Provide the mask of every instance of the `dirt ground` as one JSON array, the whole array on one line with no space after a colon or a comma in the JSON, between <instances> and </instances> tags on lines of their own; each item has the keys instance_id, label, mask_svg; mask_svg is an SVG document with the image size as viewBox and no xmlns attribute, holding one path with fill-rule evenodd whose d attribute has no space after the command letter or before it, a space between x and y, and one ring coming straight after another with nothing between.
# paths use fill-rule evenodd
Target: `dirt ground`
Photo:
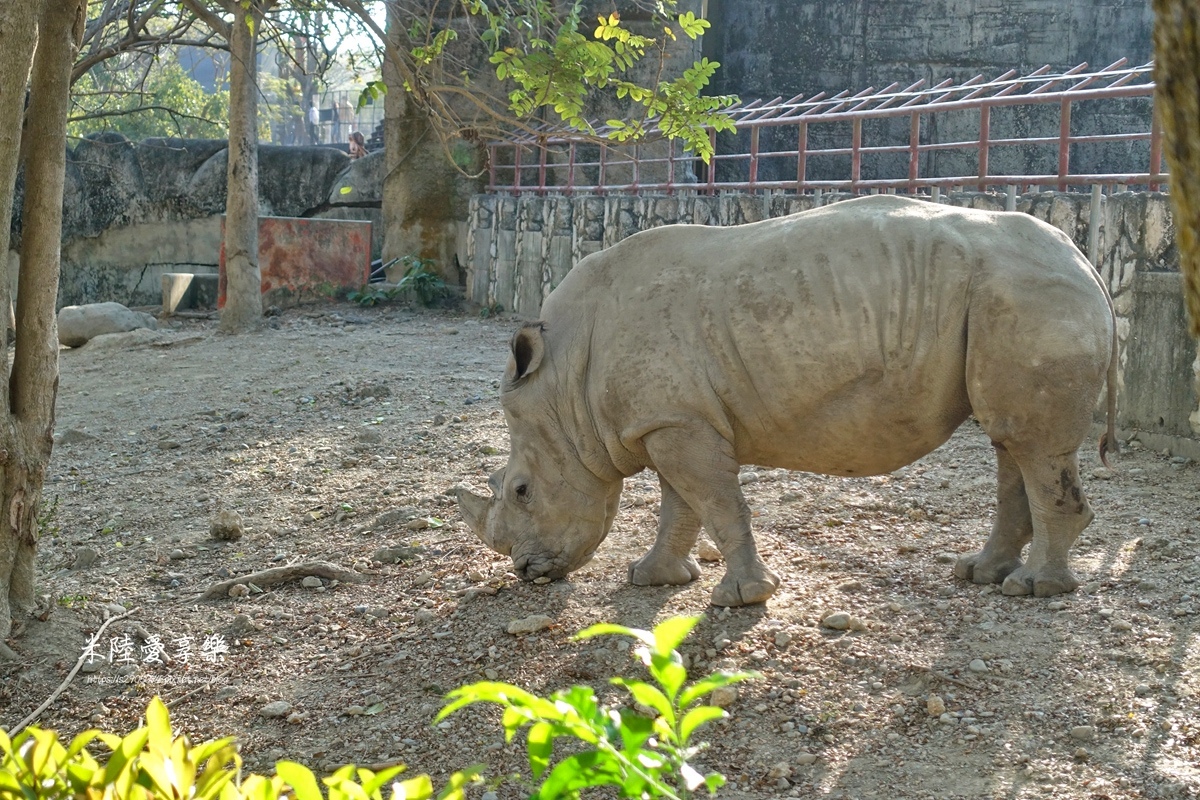
<instances>
[{"instance_id":1,"label":"dirt ground","mask_svg":"<svg viewBox=\"0 0 1200 800\"><path fill-rule=\"evenodd\" d=\"M729 667L758 669L763 679L743 685L727 719L705 729L699 764L729 777L722 797L963 798L1163 798L1200 796L1200 468L1168 454L1127 447L1110 475L1101 471L1091 443L1081 458L1097 519L1073 549L1073 566L1086 584L1073 595L1049 599L1012 598L952 577L953 554L979 548L991 526L995 458L972 422L933 455L888 476L850 480L748 467L742 475L761 550L785 583L767 606L718 611L707 602L723 566L709 562L699 582L680 588L635 588L625 582L627 563L649 548L656 522L657 482L651 473L628 478L615 528L592 562L563 582L524 585L467 531L447 490L461 482L485 492L487 474L505 462L508 442L496 390L514 321L407 309L330 305L287 312L260 334L226 338L209 321L187 321L145 346L63 351L56 447L49 472L39 564L46 619L29 619L11 644L23 659L0 665L0 723L11 727L41 703L67 675L106 615L131 612L96 641L99 654L40 718L66 735L93 725L126 732L155 693L172 703L174 721L195 740L235 733L250 769L263 770L285 756L318 768L399 761L439 779L455 768L482 761L492 777L527 771L519 742L506 747L494 710L460 712L438 726L432 722L446 691L465 682L496 677L542 693L584 682L615 699L608 676L641 674L624 641L572 642L571 634L599 620L648 627L671 614L707 614L682 649L694 675ZM205 588L228 577L315 559L361 574L364 583L293 581L238 597L198 600ZM214 539L209 527L222 509L240 513L247 530L237 542ZM553 626L528 635L509 635L507 624L534 614L549 614ZM847 612L860 630L834 631L819 624L826 613ZM499 799L523 796L519 783L494 789ZM157 635L172 663L152 664Z\"/></svg>"}]
</instances>

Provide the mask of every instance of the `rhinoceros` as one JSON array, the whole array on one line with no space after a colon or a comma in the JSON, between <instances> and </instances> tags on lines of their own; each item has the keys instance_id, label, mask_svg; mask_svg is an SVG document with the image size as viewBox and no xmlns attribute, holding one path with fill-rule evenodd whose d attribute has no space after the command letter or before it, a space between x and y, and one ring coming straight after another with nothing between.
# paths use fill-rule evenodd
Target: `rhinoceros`
<instances>
[{"instance_id":1,"label":"rhinoceros","mask_svg":"<svg viewBox=\"0 0 1200 800\"><path fill-rule=\"evenodd\" d=\"M661 489L660 523L654 546L628 569L635 585L682 585L701 573L690 553L703 525L723 555L727 572L711 594L714 606L737 606L767 601L781 581L758 554L739 480L739 465L751 464L839 476L887 474L933 451L972 414L994 446L998 464L997 507L992 532L980 551L959 557L953 572L974 583L1001 583L1004 594L1048 596L1071 591L1079 585L1068 564L1068 549L1094 516L1080 482L1077 453L1088 433L1100 391L1107 382L1108 442L1114 445L1115 320L1110 295L1094 269L1063 232L1028 215L953 208L921 200L884 195L844 201L791 216L728 228L676 224L642 232L582 260L547 297L537 322L525 324L514 334L500 395L512 445L507 466L490 476L491 499L458 488L462 517L487 546L511 557L522 579L559 578L589 562L613 523L624 478L649 468L658 473Z\"/></svg>"}]
</instances>

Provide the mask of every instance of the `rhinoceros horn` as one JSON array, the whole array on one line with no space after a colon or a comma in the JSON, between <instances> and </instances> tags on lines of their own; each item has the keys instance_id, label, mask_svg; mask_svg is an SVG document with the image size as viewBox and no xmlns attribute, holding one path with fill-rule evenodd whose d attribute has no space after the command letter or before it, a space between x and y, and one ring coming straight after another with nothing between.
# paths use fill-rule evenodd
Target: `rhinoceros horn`
<instances>
[{"instance_id":1,"label":"rhinoceros horn","mask_svg":"<svg viewBox=\"0 0 1200 800\"><path fill-rule=\"evenodd\" d=\"M486 529L488 511L492 500L476 494L464 487L457 488L456 494L462 516L472 530L482 542L490 548L494 548L493 542Z\"/></svg>"}]
</instances>

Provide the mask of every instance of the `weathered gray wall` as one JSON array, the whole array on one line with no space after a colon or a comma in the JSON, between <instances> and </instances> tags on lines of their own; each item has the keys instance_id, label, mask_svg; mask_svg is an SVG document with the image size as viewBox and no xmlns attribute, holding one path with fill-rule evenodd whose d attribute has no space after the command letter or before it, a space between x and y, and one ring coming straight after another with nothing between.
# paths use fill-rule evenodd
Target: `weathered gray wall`
<instances>
[{"instance_id":1,"label":"weathered gray wall","mask_svg":"<svg viewBox=\"0 0 1200 800\"><path fill-rule=\"evenodd\" d=\"M480 305L498 306L535 319L543 300L578 260L643 229L679 222L712 225L735 225L807 210L818 204L844 199L849 195L722 195L713 197L689 194L676 196L624 196L522 197L482 195L473 199L467 229L467 299ZM1200 363L1195 342L1187 336L1174 228L1166 194L1125 192L1101 198L1098 255L1099 269L1112 294L1117 313L1120 357L1118 424L1125 430L1138 430L1147 445L1159 449L1170 447L1200 459ZM1034 193L1017 198L1017 209L1041 218L1066 232L1086 254L1089 242L1090 196L1077 193ZM960 193L941 198L952 205L1004 210L1006 199L1002 194Z\"/></svg>"},{"instance_id":2,"label":"weathered gray wall","mask_svg":"<svg viewBox=\"0 0 1200 800\"><path fill-rule=\"evenodd\" d=\"M704 52L722 63L713 88L747 98L770 98L885 87L894 81L906 86L922 78L931 86L947 78L960 82L980 74L991 79L1012 68L1026 74L1046 64L1059 71L1086 61L1097 70L1125 56L1134 65L1150 61L1152 14L1148 0L786 0L709 0L710 31L705 35ZM1149 99L1078 105L1072 112L1074 133L1115 133L1147 125ZM1130 161L1143 172L1149 159L1145 143L1074 146L1071 158L1076 172L1118 172ZM1058 135L1058 107L1053 104L1033 110L997 109L992 116L991 138ZM1055 174L1055 148L1021 149L996 148L990 163L993 174ZM922 136L944 142L967 140L978 137L978 113L940 116L937 129L928 126ZM959 152L924 153L922 175L972 174L974 156ZM824 158L810 162L810 178L848 178L848 159ZM849 125L843 130L819 125L810 132L810 147L847 146ZM888 158L876 156L863 161L863 178L905 176L905 168L892 169ZM759 166L762 180L776 179L771 170L787 170L782 161L770 160ZM884 125L865 126L865 143L878 142ZM774 142L768 135L762 143L763 150L794 147L794 141ZM898 141L907 141L908 119L896 121Z\"/></svg>"},{"instance_id":3,"label":"weathered gray wall","mask_svg":"<svg viewBox=\"0 0 1200 800\"><path fill-rule=\"evenodd\" d=\"M221 242L220 219L225 207L227 150L225 141L160 139L131 142L116 134L103 134L83 140L68 153L59 305L116 300L127 305L159 305L161 294L160 276L165 272L217 272ZM260 211L261 215L366 220L373 222L373 254L378 257L383 229L380 219L382 152L354 161L335 148L261 146L260 151ZM20 247L20 202L13 220L13 248ZM24 189L18 182L18 202Z\"/></svg>"}]
</instances>

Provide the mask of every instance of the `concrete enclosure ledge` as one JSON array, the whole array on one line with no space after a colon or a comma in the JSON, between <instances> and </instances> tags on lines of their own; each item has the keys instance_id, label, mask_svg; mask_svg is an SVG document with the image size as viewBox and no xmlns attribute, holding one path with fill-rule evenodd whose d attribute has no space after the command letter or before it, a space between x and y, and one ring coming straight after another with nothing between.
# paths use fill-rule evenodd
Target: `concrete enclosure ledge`
<instances>
[{"instance_id":1,"label":"concrete enclosure ledge","mask_svg":"<svg viewBox=\"0 0 1200 800\"><path fill-rule=\"evenodd\" d=\"M219 276L215 274L165 273L161 276L162 288L162 313L169 315L181 310L215 307L217 298Z\"/></svg>"}]
</instances>

